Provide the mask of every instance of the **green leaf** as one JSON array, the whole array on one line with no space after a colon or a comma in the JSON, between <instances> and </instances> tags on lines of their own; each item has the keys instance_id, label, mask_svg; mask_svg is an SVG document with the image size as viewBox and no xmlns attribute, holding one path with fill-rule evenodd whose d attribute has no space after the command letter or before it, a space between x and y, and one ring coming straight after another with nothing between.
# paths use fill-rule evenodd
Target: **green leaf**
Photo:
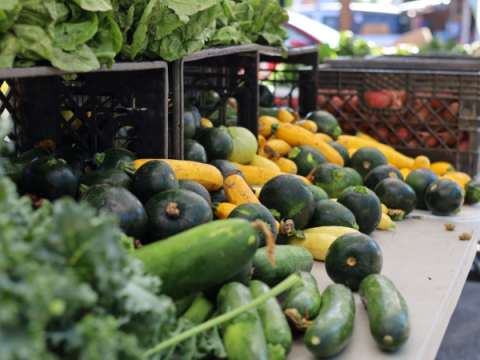
<instances>
[{"instance_id":1,"label":"green leaf","mask_svg":"<svg viewBox=\"0 0 480 360\"><path fill-rule=\"evenodd\" d=\"M56 4L56 8L57 18L56 22L59 23L66 21L67 18L70 13L70 8L64 4L62 3L57 2Z\"/></svg>"},{"instance_id":2,"label":"green leaf","mask_svg":"<svg viewBox=\"0 0 480 360\"><path fill-rule=\"evenodd\" d=\"M18 24L13 26L13 30L18 40L18 54L27 59L37 60L44 59L50 59L52 56L52 45L50 37L47 34L41 27L34 25L28 25Z\"/></svg>"},{"instance_id":3,"label":"green leaf","mask_svg":"<svg viewBox=\"0 0 480 360\"><path fill-rule=\"evenodd\" d=\"M210 45L221 45L226 46L231 45L235 45L239 43L242 36L242 32L231 26L227 26L220 29L216 31L216 32L212 38L209 42Z\"/></svg>"},{"instance_id":4,"label":"green leaf","mask_svg":"<svg viewBox=\"0 0 480 360\"><path fill-rule=\"evenodd\" d=\"M77 4L80 7L84 10L89 11L97 12L98 11L104 12L113 10L110 0L70 0Z\"/></svg>"},{"instance_id":5,"label":"green leaf","mask_svg":"<svg viewBox=\"0 0 480 360\"><path fill-rule=\"evenodd\" d=\"M57 19L56 0L44 0L40 1L21 1L22 7L21 11L18 16L18 23L26 24L31 25L36 25L44 28L47 32L51 32L55 23Z\"/></svg>"},{"instance_id":6,"label":"green leaf","mask_svg":"<svg viewBox=\"0 0 480 360\"><path fill-rule=\"evenodd\" d=\"M19 4L19 0L0 0L0 9L4 10L5 11L14 10Z\"/></svg>"},{"instance_id":7,"label":"green leaf","mask_svg":"<svg viewBox=\"0 0 480 360\"><path fill-rule=\"evenodd\" d=\"M0 36L0 68L12 68L14 63L15 57L18 51L18 46L16 37L9 33Z\"/></svg>"},{"instance_id":8,"label":"green leaf","mask_svg":"<svg viewBox=\"0 0 480 360\"><path fill-rule=\"evenodd\" d=\"M219 15L221 11L221 6L218 4L210 8L202 11L201 11L190 17L190 21L185 25L178 29L181 33L181 35L185 40L195 38L204 32L204 31Z\"/></svg>"},{"instance_id":9,"label":"green leaf","mask_svg":"<svg viewBox=\"0 0 480 360\"><path fill-rule=\"evenodd\" d=\"M165 0L168 7L176 13L183 22L188 22L185 21L185 17L193 15L199 11L204 10L213 6L217 3L217 0Z\"/></svg>"},{"instance_id":10,"label":"green leaf","mask_svg":"<svg viewBox=\"0 0 480 360\"><path fill-rule=\"evenodd\" d=\"M298 230L292 229L291 232L291 234L299 238L304 239L306 238L304 232L302 230Z\"/></svg>"},{"instance_id":11,"label":"green leaf","mask_svg":"<svg viewBox=\"0 0 480 360\"><path fill-rule=\"evenodd\" d=\"M83 12L82 16L75 22L64 22L55 26L55 35L54 46L63 50L70 51L75 50L80 45L85 43L95 35L98 29L98 18L95 12Z\"/></svg>"},{"instance_id":12,"label":"green leaf","mask_svg":"<svg viewBox=\"0 0 480 360\"><path fill-rule=\"evenodd\" d=\"M233 10L235 6L235 1L229 0L224 0L222 1L222 5L224 16L228 19L234 18L232 19L235 20L234 10Z\"/></svg>"},{"instance_id":13,"label":"green leaf","mask_svg":"<svg viewBox=\"0 0 480 360\"><path fill-rule=\"evenodd\" d=\"M142 15L140 21L137 26L133 35L133 40L131 46L131 52L130 59L133 60L139 51L144 42L148 28L147 27L148 22L156 4L160 1L158 0L150 0Z\"/></svg>"},{"instance_id":14,"label":"green leaf","mask_svg":"<svg viewBox=\"0 0 480 360\"><path fill-rule=\"evenodd\" d=\"M169 35L177 28L184 24L176 14L170 9L166 8L160 21L156 24L155 31L154 40L160 40Z\"/></svg>"},{"instance_id":15,"label":"green leaf","mask_svg":"<svg viewBox=\"0 0 480 360\"><path fill-rule=\"evenodd\" d=\"M58 68L66 71L77 72L84 72L100 68L100 64L97 59L93 51L86 45L82 43L78 48L71 52L67 52L55 47L53 49L53 56L51 60L52 65Z\"/></svg>"}]
</instances>

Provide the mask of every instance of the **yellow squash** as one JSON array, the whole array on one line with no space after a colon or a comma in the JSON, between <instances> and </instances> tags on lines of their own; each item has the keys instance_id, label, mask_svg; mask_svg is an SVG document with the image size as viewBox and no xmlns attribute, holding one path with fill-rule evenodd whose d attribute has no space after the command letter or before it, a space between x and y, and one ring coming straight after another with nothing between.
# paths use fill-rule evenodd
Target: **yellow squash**
<instances>
[{"instance_id":1,"label":"yellow squash","mask_svg":"<svg viewBox=\"0 0 480 360\"><path fill-rule=\"evenodd\" d=\"M260 149L267 141L263 135L258 135L258 145Z\"/></svg>"},{"instance_id":2,"label":"yellow squash","mask_svg":"<svg viewBox=\"0 0 480 360\"><path fill-rule=\"evenodd\" d=\"M356 133L356 136L362 139L374 142L378 144L379 142L370 136L366 134L359 131L359 132Z\"/></svg>"},{"instance_id":3,"label":"yellow squash","mask_svg":"<svg viewBox=\"0 0 480 360\"><path fill-rule=\"evenodd\" d=\"M263 116L259 118L258 129L259 127L259 134L267 138L271 135L271 128L272 124L280 124L279 120L273 117L269 116Z\"/></svg>"},{"instance_id":4,"label":"yellow squash","mask_svg":"<svg viewBox=\"0 0 480 360\"><path fill-rule=\"evenodd\" d=\"M272 127L272 132L276 133L277 137L288 142L291 146L296 147L304 145L309 145L321 151L329 162L342 166L344 165L344 161L340 154L332 147L322 140L318 138L313 134L307 130L295 125L289 124L281 124Z\"/></svg>"},{"instance_id":5,"label":"yellow squash","mask_svg":"<svg viewBox=\"0 0 480 360\"><path fill-rule=\"evenodd\" d=\"M317 227L313 228L305 229L302 231L306 234L320 233L329 234L334 236L337 237L350 233L359 233L359 231L352 228L340 226L320 226L322 227Z\"/></svg>"},{"instance_id":6,"label":"yellow squash","mask_svg":"<svg viewBox=\"0 0 480 360\"><path fill-rule=\"evenodd\" d=\"M242 204L249 203L255 203L260 204L260 203L254 192L243 178L238 174L234 174L227 177L224 182L223 186L227 200L228 202L237 206Z\"/></svg>"},{"instance_id":7,"label":"yellow squash","mask_svg":"<svg viewBox=\"0 0 480 360\"><path fill-rule=\"evenodd\" d=\"M277 235L280 231L280 223L276 220L275 220L277 232Z\"/></svg>"},{"instance_id":8,"label":"yellow squash","mask_svg":"<svg viewBox=\"0 0 480 360\"><path fill-rule=\"evenodd\" d=\"M223 177L221 172L214 166L197 162L180 160L160 159L139 159L134 161L136 170L144 164L150 161L155 160L163 161L169 164L172 168L178 180L186 179L194 181L204 186L209 191L214 191L220 189L223 183Z\"/></svg>"},{"instance_id":9,"label":"yellow squash","mask_svg":"<svg viewBox=\"0 0 480 360\"><path fill-rule=\"evenodd\" d=\"M470 181L471 181L471 177L467 174L462 172L448 172L438 177L440 178L438 179L450 179L457 182L460 186L464 189L465 184Z\"/></svg>"},{"instance_id":10,"label":"yellow squash","mask_svg":"<svg viewBox=\"0 0 480 360\"><path fill-rule=\"evenodd\" d=\"M435 172L438 176L442 175L448 172L453 172L456 170L455 169L452 164L445 162L436 162L431 164L430 169Z\"/></svg>"},{"instance_id":11,"label":"yellow squash","mask_svg":"<svg viewBox=\"0 0 480 360\"><path fill-rule=\"evenodd\" d=\"M262 187L261 185L251 185L252 188L257 198L259 198L259 197Z\"/></svg>"},{"instance_id":12,"label":"yellow squash","mask_svg":"<svg viewBox=\"0 0 480 360\"><path fill-rule=\"evenodd\" d=\"M333 137L332 139L329 135L322 133L316 133L315 136L320 139L328 143L329 142L333 141Z\"/></svg>"},{"instance_id":13,"label":"yellow squash","mask_svg":"<svg viewBox=\"0 0 480 360\"><path fill-rule=\"evenodd\" d=\"M388 207L386 205L382 204L381 205L382 209L382 213L384 214L388 214Z\"/></svg>"},{"instance_id":14,"label":"yellow squash","mask_svg":"<svg viewBox=\"0 0 480 360\"><path fill-rule=\"evenodd\" d=\"M205 118L201 118L202 124L202 128L213 127L213 124L209 119Z\"/></svg>"},{"instance_id":15,"label":"yellow squash","mask_svg":"<svg viewBox=\"0 0 480 360\"><path fill-rule=\"evenodd\" d=\"M400 173L404 176L403 177L405 181L408 175L412 170L409 168L403 168L399 169Z\"/></svg>"},{"instance_id":16,"label":"yellow squash","mask_svg":"<svg viewBox=\"0 0 480 360\"><path fill-rule=\"evenodd\" d=\"M265 153L265 151L264 146L269 146L272 149L281 156L286 157L289 152L292 148L286 141L278 139L270 140L270 138L263 147L262 145L259 150L258 155L266 157L269 157L270 154Z\"/></svg>"},{"instance_id":17,"label":"yellow squash","mask_svg":"<svg viewBox=\"0 0 480 360\"><path fill-rule=\"evenodd\" d=\"M310 120L303 120L296 123L296 125L308 130L309 131L314 134L318 131L318 126L314 121Z\"/></svg>"},{"instance_id":18,"label":"yellow squash","mask_svg":"<svg viewBox=\"0 0 480 360\"><path fill-rule=\"evenodd\" d=\"M236 207L236 205L228 203L217 203L219 204L215 204L211 207L215 210L215 215L220 219L226 219L229 215Z\"/></svg>"},{"instance_id":19,"label":"yellow squash","mask_svg":"<svg viewBox=\"0 0 480 360\"><path fill-rule=\"evenodd\" d=\"M279 168L281 172L289 174L297 174L298 170L297 165L292 160L282 157L278 158L271 159Z\"/></svg>"},{"instance_id":20,"label":"yellow squash","mask_svg":"<svg viewBox=\"0 0 480 360\"><path fill-rule=\"evenodd\" d=\"M248 184L257 185L263 185L271 179L279 175L283 175L283 172L247 165L242 165L237 163L233 163L238 166L242 172ZM302 179L309 185L311 185L311 183L308 179L304 177L299 175L295 175Z\"/></svg>"},{"instance_id":21,"label":"yellow squash","mask_svg":"<svg viewBox=\"0 0 480 360\"><path fill-rule=\"evenodd\" d=\"M273 170L276 171L280 171L280 168L272 161L265 157L257 155L255 155L251 162L247 165Z\"/></svg>"},{"instance_id":22,"label":"yellow squash","mask_svg":"<svg viewBox=\"0 0 480 360\"><path fill-rule=\"evenodd\" d=\"M276 135L274 134L273 134L269 136L267 140L268 141L278 139Z\"/></svg>"},{"instance_id":23,"label":"yellow squash","mask_svg":"<svg viewBox=\"0 0 480 360\"><path fill-rule=\"evenodd\" d=\"M414 163L412 167L413 170L420 168L430 168L430 161L428 157L421 155L422 156L418 156L414 159Z\"/></svg>"},{"instance_id":24,"label":"yellow squash","mask_svg":"<svg viewBox=\"0 0 480 360\"><path fill-rule=\"evenodd\" d=\"M376 148L385 155L389 163L399 169L404 168L412 168L414 163L414 159L399 153L389 146L360 138L356 136L340 135L337 142L343 145L348 149L352 148L357 149L365 147L372 147Z\"/></svg>"},{"instance_id":25,"label":"yellow squash","mask_svg":"<svg viewBox=\"0 0 480 360\"><path fill-rule=\"evenodd\" d=\"M353 155L358 149L354 148L348 148L349 156L352 157Z\"/></svg>"},{"instance_id":26,"label":"yellow squash","mask_svg":"<svg viewBox=\"0 0 480 360\"><path fill-rule=\"evenodd\" d=\"M382 230L387 230L391 228L396 228L396 225L387 214L383 213L382 214L381 221L377 228L377 229Z\"/></svg>"},{"instance_id":27,"label":"yellow squash","mask_svg":"<svg viewBox=\"0 0 480 360\"><path fill-rule=\"evenodd\" d=\"M288 236L288 245L299 245L303 247L309 251L312 255L315 260L320 260L324 261L328 250L331 245L337 238L336 236L324 233L305 233L305 239L302 239L295 236Z\"/></svg>"},{"instance_id":28,"label":"yellow squash","mask_svg":"<svg viewBox=\"0 0 480 360\"><path fill-rule=\"evenodd\" d=\"M288 111L284 109L280 109L277 113L277 117L280 122L285 123L289 123L295 120L295 116Z\"/></svg>"}]
</instances>

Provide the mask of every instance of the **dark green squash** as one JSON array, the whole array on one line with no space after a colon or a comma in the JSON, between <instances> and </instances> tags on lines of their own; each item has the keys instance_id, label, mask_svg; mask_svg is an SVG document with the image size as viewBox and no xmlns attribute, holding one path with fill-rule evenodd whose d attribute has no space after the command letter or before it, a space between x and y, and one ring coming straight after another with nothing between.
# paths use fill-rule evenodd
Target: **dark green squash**
<instances>
[{"instance_id":1,"label":"dark green squash","mask_svg":"<svg viewBox=\"0 0 480 360\"><path fill-rule=\"evenodd\" d=\"M344 190L337 200L337 202L350 210L354 215L357 223L359 227L359 231L367 235L376 230L381 221L382 213L382 209L380 200L374 192L363 186L359 186L355 187L350 187Z\"/></svg>"},{"instance_id":2,"label":"dark green squash","mask_svg":"<svg viewBox=\"0 0 480 360\"><path fill-rule=\"evenodd\" d=\"M313 170L319 165L327 163L326 157L317 149L313 147L306 145L293 148L288 154L288 158L293 161L294 161L297 166L298 171L298 175L304 176L308 176L312 170Z\"/></svg>"},{"instance_id":3,"label":"dark green squash","mask_svg":"<svg viewBox=\"0 0 480 360\"><path fill-rule=\"evenodd\" d=\"M190 139L186 139L184 142L184 160L189 161L191 161L203 163L207 163L207 155L205 150L203 146L198 142L194 140Z\"/></svg>"},{"instance_id":4,"label":"dark green squash","mask_svg":"<svg viewBox=\"0 0 480 360\"><path fill-rule=\"evenodd\" d=\"M152 197L148 202L145 207L148 218L148 229L145 238L145 243L152 243L169 237L190 229L196 226L212 221L212 211L206 200L199 195L189 190L174 189L162 192Z\"/></svg>"},{"instance_id":5,"label":"dark green squash","mask_svg":"<svg viewBox=\"0 0 480 360\"><path fill-rule=\"evenodd\" d=\"M270 211L264 206L260 204L252 203L247 203L237 206L228 216L228 218L242 218L247 220L251 222L257 220L261 220L268 224L270 227L273 237L276 238L277 234L275 219ZM265 234L261 231L257 230L259 236L260 242L259 247L266 246L266 238Z\"/></svg>"},{"instance_id":6,"label":"dark green squash","mask_svg":"<svg viewBox=\"0 0 480 360\"><path fill-rule=\"evenodd\" d=\"M385 179L389 178L398 179L404 181L403 175L401 174L399 170L389 165L382 165L375 168L371 171L367 175L364 180L364 185L369 189L373 190L379 182Z\"/></svg>"},{"instance_id":7,"label":"dark green squash","mask_svg":"<svg viewBox=\"0 0 480 360\"><path fill-rule=\"evenodd\" d=\"M136 239L142 240L147 229L147 215L141 202L130 192L124 188L119 186L113 186L106 184L91 185L83 193L80 200L87 201L94 207L99 210L105 211L113 215L119 219L120 226L127 236L130 236Z\"/></svg>"},{"instance_id":8,"label":"dark green squash","mask_svg":"<svg viewBox=\"0 0 480 360\"><path fill-rule=\"evenodd\" d=\"M377 149L372 147L363 147L365 148L358 149L352 156L349 163L350 167L354 168L361 176L364 181L367 174L375 168L382 165L388 165L388 161L384 154Z\"/></svg>"},{"instance_id":9,"label":"dark green squash","mask_svg":"<svg viewBox=\"0 0 480 360\"><path fill-rule=\"evenodd\" d=\"M202 130L198 137L198 141L205 149L207 156L208 161L219 160L228 160L230 157L233 150L233 141L226 127L221 128L206 128Z\"/></svg>"},{"instance_id":10,"label":"dark green squash","mask_svg":"<svg viewBox=\"0 0 480 360\"><path fill-rule=\"evenodd\" d=\"M259 104L261 107L265 107L270 108L274 106L274 96L273 94L267 86L260 84L259 87Z\"/></svg>"},{"instance_id":11,"label":"dark green squash","mask_svg":"<svg viewBox=\"0 0 480 360\"><path fill-rule=\"evenodd\" d=\"M185 101L184 108L184 139L192 139L196 133L201 131L202 124L201 121L201 116L197 108L189 103Z\"/></svg>"},{"instance_id":12,"label":"dark green squash","mask_svg":"<svg viewBox=\"0 0 480 360\"><path fill-rule=\"evenodd\" d=\"M239 175L244 179L245 179L243 174L240 170L238 166L227 160L222 160L218 159L210 162L210 165L214 166L221 172L224 179L224 181L228 173L234 170L237 170L241 172L237 175Z\"/></svg>"},{"instance_id":13,"label":"dark green squash","mask_svg":"<svg viewBox=\"0 0 480 360\"><path fill-rule=\"evenodd\" d=\"M82 176L85 172L87 165L86 161L90 158L89 154L85 151L79 148L73 147L69 147L67 148L59 148L52 152L49 156L59 159L63 159L72 169L77 177Z\"/></svg>"},{"instance_id":14,"label":"dark green squash","mask_svg":"<svg viewBox=\"0 0 480 360\"><path fill-rule=\"evenodd\" d=\"M335 201L329 200L321 200L315 204L314 213L310 221L308 228L311 228L325 226L336 226L349 227L357 230L360 228L357 224L356 219L354 215L348 208L341 204Z\"/></svg>"},{"instance_id":15,"label":"dark green squash","mask_svg":"<svg viewBox=\"0 0 480 360\"><path fill-rule=\"evenodd\" d=\"M179 189L188 190L193 192L199 195L206 200L210 207L212 204L211 198L210 194L206 188L202 185L194 181L187 179L182 179L178 181L179 185Z\"/></svg>"},{"instance_id":16,"label":"dark green squash","mask_svg":"<svg viewBox=\"0 0 480 360\"><path fill-rule=\"evenodd\" d=\"M102 153L98 153L94 154L93 158L99 170L102 170L115 168L119 168L121 164L124 166L124 171L132 175L135 173L135 167L133 163L137 158L133 153L125 149L121 148L111 148Z\"/></svg>"},{"instance_id":17,"label":"dark green squash","mask_svg":"<svg viewBox=\"0 0 480 360\"><path fill-rule=\"evenodd\" d=\"M21 177L21 182L23 191L40 198L44 198L52 201L64 196L68 196L75 197L77 193L78 179L71 168L62 160L47 156L43 156L33 160L26 165L23 169Z\"/></svg>"},{"instance_id":18,"label":"dark green squash","mask_svg":"<svg viewBox=\"0 0 480 360\"><path fill-rule=\"evenodd\" d=\"M307 114L306 119L314 121L318 127L318 132L326 134L333 138L335 140L342 132L342 131L337 120L333 115L326 111L322 110L317 110Z\"/></svg>"},{"instance_id":19,"label":"dark green squash","mask_svg":"<svg viewBox=\"0 0 480 360\"><path fill-rule=\"evenodd\" d=\"M321 200L328 200L330 199L327 193L321 188L315 185L308 185L309 188L312 193L314 198L314 202L316 203Z\"/></svg>"},{"instance_id":20,"label":"dark green squash","mask_svg":"<svg viewBox=\"0 0 480 360\"><path fill-rule=\"evenodd\" d=\"M330 163L326 163L319 166L313 170L311 174L309 174L307 178L315 185L323 189L327 193L330 198L337 198L341 194L343 190L350 186L350 178L346 170L340 166L335 164Z\"/></svg>"},{"instance_id":21,"label":"dark green squash","mask_svg":"<svg viewBox=\"0 0 480 360\"><path fill-rule=\"evenodd\" d=\"M350 155L346 147L343 145L335 141L331 141L333 142L328 142L328 146L329 145L332 147L340 154L344 161L344 167L348 166L348 164L350 159Z\"/></svg>"},{"instance_id":22,"label":"dark green squash","mask_svg":"<svg viewBox=\"0 0 480 360\"><path fill-rule=\"evenodd\" d=\"M425 194L427 189L431 183L438 180L438 176L431 170L426 168L420 168L414 170L408 174L406 182L415 192L417 201L416 204L416 208L419 209L426 210L427 208L425 201Z\"/></svg>"},{"instance_id":23,"label":"dark green squash","mask_svg":"<svg viewBox=\"0 0 480 360\"><path fill-rule=\"evenodd\" d=\"M19 186L21 185L22 172L26 165L32 160L39 157L44 156L48 156L49 152L43 148L33 148L23 153L21 157L15 158L6 158L0 159L0 164L3 169L5 175L7 176Z\"/></svg>"},{"instance_id":24,"label":"dark green squash","mask_svg":"<svg viewBox=\"0 0 480 360\"><path fill-rule=\"evenodd\" d=\"M477 204L480 200L480 181L476 180L471 180L465 184L465 200L470 204Z\"/></svg>"},{"instance_id":25,"label":"dark green squash","mask_svg":"<svg viewBox=\"0 0 480 360\"><path fill-rule=\"evenodd\" d=\"M325 260L325 268L329 277L333 282L343 284L349 287L354 291L358 289L362 280L371 274L380 274L383 263L383 257L380 248L376 242L366 235L359 233L350 233L338 237L331 245L327 253Z\"/></svg>"},{"instance_id":26,"label":"dark green squash","mask_svg":"<svg viewBox=\"0 0 480 360\"><path fill-rule=\"evenodd\" d=\"M228 202L223 188L218 189L218 190L210 192L211 202L212 204L217 203Z\"/></svg>"},{"instance_id":27,"label":"dark green squash","mask_svg":"<svg viewBox=\"0 0 480 360\"><path fill-rule=\"evenodd\" d=\"M129 176L123 171L119 169L108 169L104 170L98 170L87 172L80 177L79 183L88 186L99 184L106 184L114 186L119 186L123 187L128 190L130 190L131 184L131 180Z\"/></svg>"},{"instance_id":28,"label":"dark green squash","mask_svg":"<svg viewBox=\"0 0 480 360\"><path fill-rule=\"evenodd\" d=\"M394 220L402 220L403 216L407 215L414 210L417 202L415 191L407 184L399 179L388 178L381 181L374 189L375 193L383 204L389 208L387 209L399 210L403 210L403 215L391 217Z\"/></svg>"},{"instance_id":29,"label":"dark green squash","mask_svg":"<svg viewBox=\"0 0 480 360\"><path fill-rule=\"evenodd\" d=\"M280 215L282 219L287 220L291 219L295 225L295 229L300 230L304 228L309 222L313 214L315 201L312 194L307 184L297 176L284 174L276 176L267 182L263 187L259 197L259 202L270 210L276 210Z\"/></svg>"},{"instance_id":30,"label":"dark green squash","mask_svg":"<svg viewBox=\"0 0 480 360\"><path fill-rule=\"evenodd\" d=\"M349 175L350 179L350 186L363 186L363 180L360 174L354 169L349 167L345 167L344 169L346 170Z\"/></svg>"},{"instance_id":31,"label":"dark green squash","mask_svg":"<svg viewBox=\"0 0 480 360\"><path fill-rule=\"evenodd\" d=\"M425 193L425 202L429 210L435 215L446 216L458 213L464 201L464 192L458 183L449 179L440 179L430 184Z\"/></svg>"},{"instance_id":32,"label":"dark green squash","mask_svg":"<svg viewBox=\"0 0 480 360\"><path fill-rule=\"evenodd\" d=\"M138 197L143 204L145 204L155 195L167 190L178 189L179 185L176 175L171 166L165 162L157 160L152 160L142 165L135 173L133 177L131 187L133 194Z\"/></svg>"}]
</instances>

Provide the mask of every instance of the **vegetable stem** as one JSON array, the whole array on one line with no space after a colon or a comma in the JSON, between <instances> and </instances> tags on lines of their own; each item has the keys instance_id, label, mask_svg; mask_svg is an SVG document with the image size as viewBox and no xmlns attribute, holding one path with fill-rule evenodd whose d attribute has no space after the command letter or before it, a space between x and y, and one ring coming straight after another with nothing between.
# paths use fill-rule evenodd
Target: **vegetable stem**
<instances>
[{"instance_id":1,"label":"vegetable stem","mask_svg":"<svg viewBox=\"0 0 480 360\"><path fill-rule=\"evenodd\" d=\"M271 297L276 296L298 283L302 282L301 278L297 275L293 274L266 293L256 298L247 304L226 313L188 330L167 340L144 352L144 357L147 357L168 348L197 334L228 321L249 310L260 305Z\"/></svg>"}]
</instances>

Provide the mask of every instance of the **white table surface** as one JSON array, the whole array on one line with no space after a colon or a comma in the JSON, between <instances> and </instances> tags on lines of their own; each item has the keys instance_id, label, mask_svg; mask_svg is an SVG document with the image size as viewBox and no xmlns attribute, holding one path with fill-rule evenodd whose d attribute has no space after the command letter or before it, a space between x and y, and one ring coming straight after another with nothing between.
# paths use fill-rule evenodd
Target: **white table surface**
<instances>
[{"instance_id":1,"label":"white table surface","mask_svg":"<svg viewBox=\"0 0 480 360\"><path fill-rule=\"evenodd\" d=\"M356 305L355 324L352 338L346 349L332 359L339 360L374 360L379 359L434 360L448 324L459 298L476 253L477 234L474 228L468 225L459 223L454 231L445 231L444 221L408 218L397 223L397 228L386 231L377 230L371 236L379 245L383 254L383 265L382 274L390 278L406 300L409 310L411 325L411 332L408 342L395 353L384 352L378 348L371 335L366 311L357 293L354 294ZM304 344L302 335L296 335L292 349L287 360L312 360L316 358L309 352ZM324 262L316 261L311 272L317 280L321 292L332 283L325 271ZM471 241L459 241L458 236L465 231L473 235Z\"/></svg>"}]
</instances>

